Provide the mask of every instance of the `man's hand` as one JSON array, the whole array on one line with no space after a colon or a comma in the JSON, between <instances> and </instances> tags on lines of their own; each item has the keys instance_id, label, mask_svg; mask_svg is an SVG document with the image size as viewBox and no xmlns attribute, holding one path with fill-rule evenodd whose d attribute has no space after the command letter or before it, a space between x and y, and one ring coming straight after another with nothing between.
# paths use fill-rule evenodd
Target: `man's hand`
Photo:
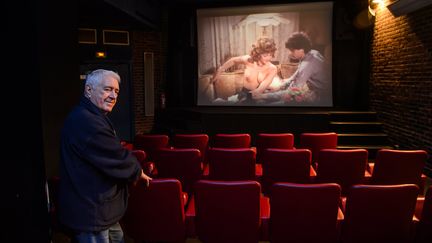
<instances>
[{"instance_id":1,"label":"man's hand","mask_svg":"<svg viewBox=\"0 0 432 243\"><path fill-rule=\"evenodd\" d=\"M138 180L134 182L136 183L134 183L135 185L138 181L143 180L144 180L144 183L145 181L147 187L148 187L150 182L152 179L152 178L148 176L141 170L141 174Z\"/></svg>"}]
</instances>

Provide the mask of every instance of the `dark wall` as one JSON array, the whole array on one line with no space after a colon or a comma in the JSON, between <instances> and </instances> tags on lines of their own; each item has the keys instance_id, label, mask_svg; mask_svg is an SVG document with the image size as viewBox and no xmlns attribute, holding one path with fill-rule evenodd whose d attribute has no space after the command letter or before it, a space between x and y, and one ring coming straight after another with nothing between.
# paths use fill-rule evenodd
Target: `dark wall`
<instances>
[{"instance_id":1,"label":"dark wall","mask_svg":"<svg viewBox=\"0 0 432 243\"><path fill-rule=\"evenodd\" d=\"M167 105L172 107L195 106L196 94L195 94L197 79L197 49L195 45L194 25L195 17L195 10L193 7L179 6L176 8L167 10L168 22L163 31L167 33L168 56L167 57L167 90L168 94Z\"/></svg>"},{"instance_id":2,"label":"dark wall","mask_svg":"<svg viewBox=\"0 0 432 243\"><path fill-rule=\"evenodd\" d=\"M145 106L146 98L145 100L144 63L144 52L149 52L153 53L154 75L154 99L155 113L160 109L160 102L159 101L161 93L164 93L166 88L165 81L165 68L166 50L162 48L161 33L157 31L139 31L137 30L133 32L133 57L132 64L133 76L132 80L133 84L133 108L135 119L135 134L142 133L147 133L152 131L154 123L154 116L145 116Z\"/></svg>"},{"instance_id":3,"label":"dark wall","mask_svg":"<svg viewBox=\"0 0 432 243\"><path fill-rule=\"evenodd\" d=\"M355 0L351 1L334 1L333 30L333 69L334 107L350 109L368 109L368 100L369 56L369 48L371 28L367 26L360 28L354 24L356 18L361 11L367 9L367 4ZM172 107L196 107L197 66L196 27L196 8L225 7L235 4L242 5L281 3L286 3L286 1L270 1L265 2L245 1L236 2L218 1L220 2L195 5L180 5L167 9L169 18L168 25L163 31L168 32L168 59L167 74L169 98L168 105Z\"/></svg>"},{"instance_id":4,"label":"dark wall","mask_svg":"<svg viewBox=\"0 0 432 243\"><path fill-rule=\"evenodd\" d=\"M159 110L159 100L160 94L165 92L166 87L164 82L166 76L165 72L166 48L162 36L163 34L160 27L162 18L160 10L160 3L155 1L149 1L130 0L126 1L112 0L98 0L90 2L83 0L79 0L79 28L88 28L95 29L99 37L96 44L80 44L80 61L82 65L100 65L127 64L130 68L130 72L129 79L131 86L129 97L131 105L131 125L132 131L129 139L133 139L133 135L137 133L145 133L149 132L153 129L154 121L153 116L145 116L145 107L144 60L144 52L151 52L154 56L154 98L155 110ZM112 45L104 44L102 40L102 32L107 29L127 32L129 35L129 45ZM95 51L105 51L107 55L106 59L99 59L95 58ZM119 103L113 111L112 115L118 115L118 111L125 108ZM124 89L120 91L120 98L125 97ZM125 118L120 120L125 123ZM115 126L116 121L112 120Z\"/></svg>"},{"instance_id":5,"label":"dark wall","mask_svg":"<svg viewBox=\"0 0 432 243\"><path fill-rule=\"evenodd\" d=\"M6 56L7 68L4 69L7 76L4 81L4 93L10 94L10 103L5 99L4 119L6 123L4 127L5 135L3 139L8 143L7 155L3 162L7 166L3 171L3 183L7 193L2 197L7 209L1 209L6 215L6 227L1 237L1 242L49 242L49 231L47 201L45 189L45 162L51 152L56 153L58 141L59 128L64 115L74 101L72 97L75 92L74 85L70 85L78 75L76 50L72 44L70 29L75 29L76 10L74 1L64 1L60 3L55 1L20 1L13 4L10 0L7 5L7 35Z\"/></svg>"},{"instance_id":6,"label":"dark wall","mask_svg":"<svg viewBox=\"0 0 432 243\"><path fill-rule=\"evenodd\" d=\"M76 1L70 0L63 3L49 0L45 0L38 6L43 8L38 20L38 59L40 82L42 123L43 128L44 150L44 155L46 166L47 176L57 175L58 169L60 132L65 118L73 106L77 104L82 93L82 85L79 78L78 45L77 37L78 23L77 13L78 11Z\"/></svg>"}]
</instances>

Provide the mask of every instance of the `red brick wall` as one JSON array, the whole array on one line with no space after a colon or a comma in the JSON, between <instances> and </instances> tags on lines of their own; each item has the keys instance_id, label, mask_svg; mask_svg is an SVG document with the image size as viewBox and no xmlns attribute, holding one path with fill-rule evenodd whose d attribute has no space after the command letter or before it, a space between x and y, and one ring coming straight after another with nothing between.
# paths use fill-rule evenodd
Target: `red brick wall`
<instances>
[{"instance_id":1,"label":"red brick wall","mask_svg":"<svg viewBox=\"0 0 432 243\"><path fill-rule=\"evenodd\" d=\"M376 15L371 52L370 103L371 109L377 111L379 118L384 124L384 128L393 144L398 144L401 148L412 149L424 149L432 153L432 23L432 5L400 17L394 17L385 6L390 0L385 0L384 5L379 7Z\"/></svg>"},{"instance_id":2,"label":"red brick wall","mask_svg":"<svg viewBox=\"0 0 432 243\"><path fill-rule=\"evenodd\" d=\"M154 124L154 116L145 116L144 97L144 64L143 60L144 52L153 52L154 58L155 99L154 103L155 105L155 111L160 108L159 105L159 100L160 94L163 90L165 77L164 72L164 57L166 55L162 46L162 36L160 32L152 32L134 31L132 35L132 45L133 49L132 60L133 105L135 133L146 133L151 132Z\"/></svg>"}]
</instances>

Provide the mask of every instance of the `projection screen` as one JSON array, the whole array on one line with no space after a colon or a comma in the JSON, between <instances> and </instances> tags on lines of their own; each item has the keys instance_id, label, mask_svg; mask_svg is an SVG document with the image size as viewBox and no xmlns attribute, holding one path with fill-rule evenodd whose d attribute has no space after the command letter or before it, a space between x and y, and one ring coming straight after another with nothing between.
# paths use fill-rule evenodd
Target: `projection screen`
<instances>
[{"instance_id":1,"label":"projection screen","mask_svg":"<svg viewBox=\"0 0 432 243\"><path fill-rule=\"evenodd\" d=\"M198 63L197 106L281 106L296 107L301 106L328 107L332 106L332 22L333 2L328 2L305 3L201 9L197 9L197 41Z\"/></svg>"}]
</instances>

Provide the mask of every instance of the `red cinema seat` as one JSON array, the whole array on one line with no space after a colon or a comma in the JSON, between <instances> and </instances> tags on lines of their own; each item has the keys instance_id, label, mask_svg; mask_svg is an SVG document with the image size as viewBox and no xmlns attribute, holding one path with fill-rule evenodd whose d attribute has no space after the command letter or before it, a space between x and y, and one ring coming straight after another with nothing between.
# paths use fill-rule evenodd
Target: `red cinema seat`
<instances>
[{"instance_id":1,"label":"red cinema seat","mask_svg":"<svg viewBox=\"0 0 432 243\"><path fill-rule=\"evenodd\" d=\"M293 149L294 147L294 135L291 133L259 133L257 136L255 146L256 144L257 156L257 161L258 163L262 163L263 159L262 157L266 150L266 149L270 148L289 149Z\"/></svg>"},{"instance_id":2,"label":"red cinema seat","mask_svg":"<svg viewBox=\"0 0 432 243\"><path fill-rule=\"evenodd\" d=\"M376 185L385 184L415 184L419 186L421 194L423 191L425 177L422 177L422 173L428 156L426 151L422 150L398 150L382 149L377 152L376 159L371 171L371 184L378 184Z\"/></svg>"},{"instance_id":3,"label":"red cinema seat","mask_svg":"<svg viewBox=\"0 0 432 243\"><path fill-rule=\"evenodd\" d=\"M207 161L206 156L208 148L209 136L206 134L176 134L172 137L171 142L171 144L173 148L194 148L200 150L203 162Z\"/></svg>"},{"instance_id":4,"label":"red cinema seat","mask_svg":"<svg viewBox=\"0 0 432 243\"><path fill-rule=\"evenodd\" d=\"M261 176L262 172L261 167L256 164L256 155L254 150L250 148L239 148L235 149L225 148L211 148L209 151L209 171L208 175L210 180L254 180Z\"/></svg>"},{"instance_id":5,"label":"red cinema seat","mask_svg":"<svg viewBox=\"0 0 432 243\"><path fill-rule=\"evenodd\" d=\"M158 154L155 159L155 164L158 171L157 178L176 178L182 183L182 187L185 192L192 193L195 182L201 179L202 174L201 155L200 151L197 149L186 149L174 148L172 149L166 148L159 150Z\"/></svg>"},{"instance_id":6,"label":"red cinema seat","mask_svg":"<svg viewBox=\"0 0 432 243\"><path fill-rule=\"evenodd\" d=\"M337 147L337 143L338 139L337 134L333 132L328 132L330 133L304 133L300 134L300 143L299 148L303 148L311 150L312 154L312 163L313 165L318 162L317 161L318 154L321 149L336 149Z\"/></svg>"},{"instance_id":7,"label":"red cinema seat","mask_svg":"<svg viewBox=\"0 0 432 243\"><path fill-rule=\"evenodd\" d=\"M220 133L213 136L212 141L211 147L216 148L250 148L251 144L251 137L248 133L227 134Z\"/></svg>"},{"instance_id":8,"label":"red cinema seat","mask_svg":"<svg viewBox=\"0 0 432 243\"><path fill-rule=\"evenodd\" d=\"M144 150L146 152L148 161L153 161L155 156L160 148L167 148L169 145L169 138L167 135L159 134L137 134L134 139L134 149L140 150Z\"/></svg>"},{"instance_id":9,"label":"red cinema seat","mask_svg":"<svg viewBox=\"0 0 432 243\"><path fill-rule=\"evenodd\" d=\"M400 184L398 185L356 185L351 188L347 197L345 211L344 213L345 217L342 227L342 232L341 236L342 242L408 242L412 242L413 217L418 193L418 186L413 184Z\"/></svg>"},{"instance_id":10,"label":"red cinema seat","mask_svg":"<svg viewBox=\"0 0 432 243\"><path fill-rule=\"evenodd\" d=\"M324 149L319 152L318 161L317 174L315 182L318 183L338 183L342 188L342 195L346 195L352 185L359 184L364 184L364 180L367 166L368 156L368 151L364 149L352 149L348 150L328 149Z\"/></svg>"},{"instance_id":11,"label":"red cinema seat","mask_svg":"<svg viewBox=\"0 0 432 243\"><path fill-rule=\"evenodd\" d=\"M255 181L214 181L202 180L196 183L194 198L194 203L190 202L190 207L194 206L194 208L188 208L189 215L195 215L195 226L198 237L201 242L210 243L233 243L237 242L248 243L258 243L260 235L261 213L261 209L264 205L265 200L261 200L261 195L260 184Z\"/></svg>"},{"instance_id":12,"label":"red cinema seat","mask_svg":"<svg viewBox=\"0 0 432 243\"><path fill-rule=\"evenodd\" d=\"M181 183L175 179L152 179L148 188L143 181L139 181L136 185L130 188L130 192L129 203L125 214L121 221L122 228L124 229L126 235L132 238L136 242L184 242L186 238L184 204L184 197L182 190Z\"/></svg>"},{"instance_id":13,"label":"red cinema seat","mask_svg":"<svg viewBox=\"0 0 432 243\"><path fill-rule=\"evenodd\" d=\"M339 185L335 183L315 184L276 183L272 186L270 200L271 209L269 230L270 236L270 242L275 243L298 242L336 242L338 238L338 223L343 217L338 205L341 193L341 189Z\"/></svg>"},{"instance_id":14,"label":"red cinema seat","mask_svg":"<svg viewBox=\"0 0 432 243\"><path fill-rule=\"evenodd\" d=\"M314 170L311 165L311 152L307 149L279 149L271 148L266 150L266 151L262 158L264 158L262 180L263 192L267 194L274 183L280 182L303 183L311 183L311 178L316 175Z\"/></svg>"}]
</instances>

